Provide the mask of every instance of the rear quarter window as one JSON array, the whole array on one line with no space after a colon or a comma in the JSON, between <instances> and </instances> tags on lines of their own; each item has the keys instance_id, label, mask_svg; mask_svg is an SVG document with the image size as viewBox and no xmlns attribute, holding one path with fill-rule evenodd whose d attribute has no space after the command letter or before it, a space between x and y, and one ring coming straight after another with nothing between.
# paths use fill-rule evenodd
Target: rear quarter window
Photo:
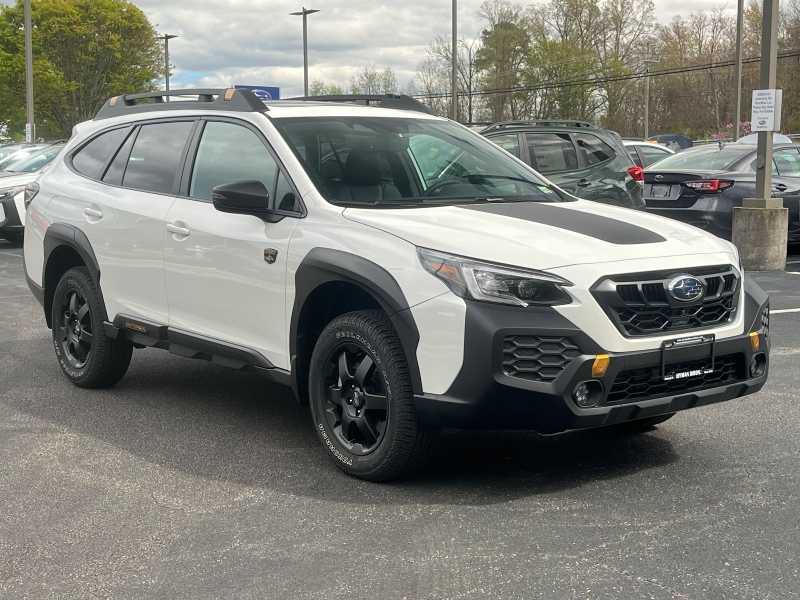
<instances>
[{"instance_id":1,"label":"rear quarter window","mask_svg":"<svg viewBox=\"0 0 800 600\"><path fill-rule=\"evenodd\" d=\"M72 165L78 172L93 179L100 179L107 164L116 153L118 149L132 128L126 127L109 131L101 134L82 147L72 158Z\"/></svg>"}]
</instances>

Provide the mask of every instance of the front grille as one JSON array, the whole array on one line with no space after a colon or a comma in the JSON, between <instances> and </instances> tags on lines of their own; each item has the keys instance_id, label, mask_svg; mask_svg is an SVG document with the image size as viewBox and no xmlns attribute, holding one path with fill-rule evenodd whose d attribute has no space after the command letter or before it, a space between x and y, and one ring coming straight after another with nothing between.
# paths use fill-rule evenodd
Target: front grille
<instances>
[{"instance_id":1,"label":"front grille","mask_svg":"<svg viewBox=\"0 0 800 600\"><path fill-rule=\"evenodd\" d=\"M661 335L690 330L697 330L722 325L733 320L738 306L740 279L739 273L729 266L724 266L683 271L659 272L607 277L592 289L592 293L622 333L629 337ZM676 275L690 275L702 281L705 295L697 301L683 302L671 297L667 286Z\"/></svg>"},{"instance_id":2,"label":"front grille","mask_svg":"<svg viewBox=\"0 0 800 600\"><path fill-rule=\"evenodd\" d=\"M706 375L681 380L663 381L660 366L623 371L616 377L606 400L606 404L622 404L641 400L668 396L722 386L744 379L744 360L741 354L716 357L714 372ZM699 360L670 366L670 370L679 371L686 371L703 368L709 364L709 360Z\"/></svg>"},{"instance_id":3,"label":"front grille","mask_svg":"<svg viewBox=\"0 0 800 600\"><path fill-rule=\"evenodd\" d=\"M571 361L582 355L578 346L569 337L549 336L511 335L504 338L503 345L502 369L506 375L532 381L547 382L553 381L564 371Z\"/></svg>"}]
</instances>

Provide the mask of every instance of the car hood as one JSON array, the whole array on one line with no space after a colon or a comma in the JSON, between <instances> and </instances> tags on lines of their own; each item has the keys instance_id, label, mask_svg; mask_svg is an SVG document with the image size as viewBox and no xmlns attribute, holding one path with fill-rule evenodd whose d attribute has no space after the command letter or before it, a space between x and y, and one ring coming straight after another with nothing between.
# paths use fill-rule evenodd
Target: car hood
<instances>
[{"instance_id":1,"label":"car hood","mask_svg":"<svg viewBox=\"0 0 800 600\"><path fill-rule=\"evenodd\" d=\"M575 201L560 203L514 202L401 209L345 209L344 216L350 220L388 232L419 246L487 261L538 269L547 269L572 265L675 256L727 252L735 260L729 243L689 225L647 213L588 201Z\"/></svg>"},{"instance_id":2,"label":"car hood","mask_svg":"<svg viewBox=\"0 0 800 600\"><path fill-rule=\"evenodd\" d=\"M22 173L0 172L0 190L9 188L26 185L36 180L39 174L40 173Z\"/></svg>"}]
</instances>

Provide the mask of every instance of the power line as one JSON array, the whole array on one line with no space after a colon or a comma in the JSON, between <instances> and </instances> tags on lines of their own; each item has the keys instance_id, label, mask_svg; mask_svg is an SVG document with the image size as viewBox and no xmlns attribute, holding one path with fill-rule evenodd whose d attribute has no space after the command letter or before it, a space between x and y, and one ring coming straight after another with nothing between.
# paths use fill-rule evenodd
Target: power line
<instances>
[{"instance_id":1,"label":"power line","mask_svg":"<svg viewBox=\"0 0 800 600\"><path fill-rule=\"evenodd\" d=\"M586 79L578 79L547 82L533 86L520 86L511 88L482 90L470 92L468 95L478 96L540 91L568 87L580 87L606 83L639 80L648 76L657 77L701 71L732 67L736 64L735 60L730 59L722 61L712 62L700 65L691 65L652 71L648 74L644 72L622 75L597 77ZM451 94L447 92L443 93L414 95L418 99L426 99L449 98ZM800 57L800 49L794 49L779 53L778 60L796 57ZM761 56L744 58L743 65L760 62Z\"/></svg>"}]
</instances>

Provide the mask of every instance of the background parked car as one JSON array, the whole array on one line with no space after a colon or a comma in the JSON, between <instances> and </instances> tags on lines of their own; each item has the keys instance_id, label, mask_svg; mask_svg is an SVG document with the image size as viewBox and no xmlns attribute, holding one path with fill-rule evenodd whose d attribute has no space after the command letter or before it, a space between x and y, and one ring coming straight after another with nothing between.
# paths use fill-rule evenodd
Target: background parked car
<instances>
[{"instance_id":1,"label":"background parked car","mask_svg":"<svg viewBox=\"0 0 800 600\"><path fill-rule=\"evenodd\" d=\"M675 151L665 146L651 142L640 141L636 140L624 140L624 145L634 163L639 166L645 168L669 156L675 154Z\"/></svg>"},{"instance_id":2,"label":"background parked car","mask_svg":"<svg viewBox=\"0 0 800 600\"><path fill-rule=\"evenodd\" d=\"M682 134L668 133L666 134L661 134L651 137L647 141L660 144L669 148L676 152L679 152L694 146L694 141Z\"/></svg>"},{"instance_id":3,"label":"background parked car","mask_svg":"<svg viewBox=\"0 0 800 600\"><path fill-rule=\"evenodd\" d=\"M691 224L730 240L732 230L732 208L741 205L744 198L755 196L755 179L756 145L739 144L700 146L666 158L645 172L644 195L648 211ZM773 195L784 198L784 204L789 210L789 243L800 243L800 216L797 211L800 198L800 147L792 144L780 144L775 147L773 163Z\"/></svg>"},{"instance_id":4,"label":"background parked car","mask_svg":"<svg viewBox=\"0 0 800 600\"><path fill-rule=\"evenodd\" d=\"M24 192L26 186L36 180L44 167L48 165L60 152L64 145L59 143L45 146L35 151L22 153L18 153L15 160L7 162L0 174L0 236L17 243L24 233L25 217Z\"/></svg>"},{"instance_id":5,"label":"background parked car","mask_svg":"<svg viewBox=\"0 0 800 600\"><path fill-rule=\"evenodd\" d=\"M493 124L481 132L484 136L527 163L563 189L580 198L633 208L644 208L641 193L641 168L634 164L625 148L619 135L614 132L596 127L588 123L576 121L513 121Z\"/></svg>"}]
</instances>

